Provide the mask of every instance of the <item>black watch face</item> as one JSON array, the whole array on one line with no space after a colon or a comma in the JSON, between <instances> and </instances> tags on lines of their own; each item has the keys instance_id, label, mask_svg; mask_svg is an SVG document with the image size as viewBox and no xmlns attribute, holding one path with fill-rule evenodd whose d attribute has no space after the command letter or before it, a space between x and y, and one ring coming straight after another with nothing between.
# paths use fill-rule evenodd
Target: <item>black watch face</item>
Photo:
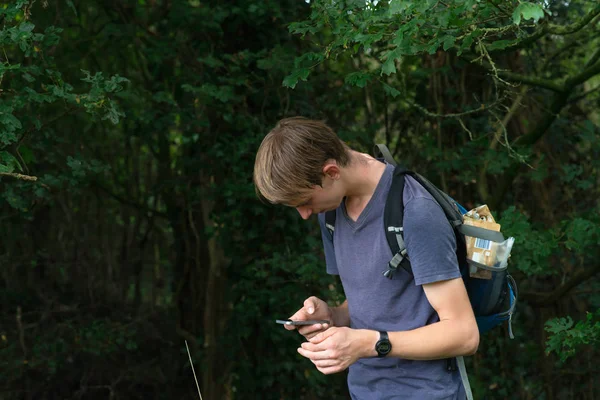
<instances>
[{"instance_id":1,"label":"black watch face","mask_svg":"<svg viewBox=\"0 0 600 400\"><path fill-rule=\"evenodd\" d=\"M378 353L383 355L388 354L391 350L391 343L388 341L382 341L378 343L377 342L377 347L376 349Z\"/></svg>"}]
</instances>

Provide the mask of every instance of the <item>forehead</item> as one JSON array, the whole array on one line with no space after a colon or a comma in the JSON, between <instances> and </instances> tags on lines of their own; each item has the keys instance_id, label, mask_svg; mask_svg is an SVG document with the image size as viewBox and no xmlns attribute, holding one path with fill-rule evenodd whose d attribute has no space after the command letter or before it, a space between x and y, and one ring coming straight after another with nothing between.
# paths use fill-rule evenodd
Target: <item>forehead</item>
<instances>
[{"instance_id":1,"label":"forehead","mask_svg":"<svg viewBox=\"0 0 600 400\"><path fill-rule=\"evenodd\" d=\"M315 191L314 187L313 189L305 189L299 192L292 198L288 201L285 202L285 205L292 207L299 207L305 205L309 202L310 202L312 198Z\"/></svg>"},{"instance_id":2,"label":"forehead","mask_svg":"<svg viewBox=\"0 0 600 400\"><path fill-rule=\"evenodd\" d=\"M308 195L301 198L300 197L291 201L287 204L286 205L294 208L299 207L306 205L310 202L312 196Z\"/></svg>"}]
</instances>

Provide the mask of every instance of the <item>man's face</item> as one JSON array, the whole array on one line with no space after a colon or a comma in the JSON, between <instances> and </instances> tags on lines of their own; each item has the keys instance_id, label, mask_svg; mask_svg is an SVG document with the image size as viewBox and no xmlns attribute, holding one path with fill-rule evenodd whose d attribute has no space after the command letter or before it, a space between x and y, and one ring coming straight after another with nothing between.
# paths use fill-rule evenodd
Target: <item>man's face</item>
<instances>
[{"instance_id":1,"label":"man's face","mask_svg":"<svg viewBox=\"0 0 600 400\"><path fill-rule=\"evenodd\" d=\"M334 210L339 206L343 199L344 193L341 182L333 179L329 176L325 175L322 186L314 186L307 201L295 207L303 219L307 219L312 215L327 211Z\"/></svg>"}]
</instances>

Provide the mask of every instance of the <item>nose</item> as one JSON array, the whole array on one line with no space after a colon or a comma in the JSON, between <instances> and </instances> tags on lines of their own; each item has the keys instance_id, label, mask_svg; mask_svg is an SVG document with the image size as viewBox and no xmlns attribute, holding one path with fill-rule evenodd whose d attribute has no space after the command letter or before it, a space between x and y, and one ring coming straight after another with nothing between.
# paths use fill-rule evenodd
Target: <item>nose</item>
<instances>
[{"instance_id":1,"label":"nose","mask_svg":"<svg viewBox=\"0 0 600 400\"><path fill-rule=\"evenodd\" d=\"M306 207L296 207L297 210L303 219L306 220L311 216L312 212L310 208Z\"/></svg>"}]
</instances>

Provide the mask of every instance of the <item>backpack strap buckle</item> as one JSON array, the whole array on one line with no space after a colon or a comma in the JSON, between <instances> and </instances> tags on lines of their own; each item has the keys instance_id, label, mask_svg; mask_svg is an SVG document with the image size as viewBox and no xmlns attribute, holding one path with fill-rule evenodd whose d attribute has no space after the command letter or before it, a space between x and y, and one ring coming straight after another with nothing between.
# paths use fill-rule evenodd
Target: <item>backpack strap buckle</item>
<instances>
[{"instance_id":1,"label":"backpack strap buckle","mask_svg":"<svg viewBox=\"0 0 600 400\"><path fill-rule=\"evenodd\" d=\"M398 267L403 260L408 259L407 251L405 247L397 253L393 257L388 264L388 269L382 273L387 279L392 279L395 272L397 271Z\"/></svg>"}]
</instances>

